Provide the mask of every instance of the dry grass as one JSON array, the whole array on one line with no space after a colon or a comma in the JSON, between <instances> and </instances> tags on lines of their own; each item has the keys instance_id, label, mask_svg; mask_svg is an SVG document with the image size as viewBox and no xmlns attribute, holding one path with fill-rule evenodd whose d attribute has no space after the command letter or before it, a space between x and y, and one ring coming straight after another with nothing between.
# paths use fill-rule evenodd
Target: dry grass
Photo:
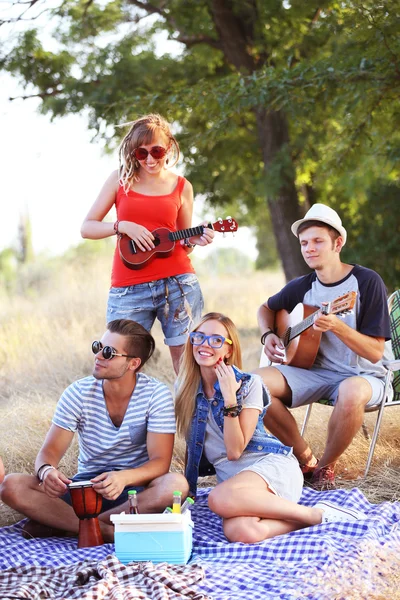
<instances>
[{"instance_id":1,"label":"dry grass","mask_svg":"<svg viewBox=\"0 0 400 600\"><path fill-rule=\"evenodd\" d=\"M90 267L65 267L54 272L47 283L41 286L40 294L9 299L4 305L0 322L0 454L3 458L7 472L32 472L35 457L51 421L55 405L63 389L73 381L90 373L92 364L90 342L104 332L105 310L109 278L109 261L100 258ZM206 301L205 311L217 310L224 312L234 320L240 330L245 369L257 368L261 349L256 321L256 309L270 294L280 289L284 282L282 274L264 272L238 277L202 278L201 284ZM400 500L400 411L394 408L385 413L370 475L365 481L361 478L368 450L368 444L360 432L338 464L339 487L350 488L357 485L372 502ZM387 571L386 581L396 581L392 567L399 568L398 559L390 548L373 547L372 543L360 549L359 563L348 568L361 570L369 564L376 566L377 572ZM156 325L153 332L157 343L157 352L145 370L173 387L174 376L167 348L163 344L160 328ZM323 406L314 406L308 430L308 437L316 454L320 454L324 444L327 420L331 409ZM334 583L327 578L322 582L315 581L315 585L324 585L328 592L326 598L400 598L393 589L389 595L385 587L376 587L376 595L363 596L361 590L335 596ZM68 474L75 471L77 449L75 443L63 460L63 467ZM0 525L11 523L21 517L0 504ZM181 470L183 465L184 444L177 439L173 469ZM376 414L366 415L366 421L371 431ZM300 409L294 413L300 423L304 410ZM341 566L339 570L342 576L346 571Z\"/></svg>"},{"instance_id":2,"label":"dry grass","mask_svg":"<svg viewBox=\"0 0 400 600\"><path fill-rule=\"evenodd\" d=\"M359 544L354 555L345 560L338 560L333 551L322 567L317 568L312 565L307 565L307 574L302 577L303 582L301 590L294 591L292 597L303 600L315 598L315 590L318 590L318 600L400 600L398 585L400 566L399 547L395 548L387 543L383 545L376 541L368 540Z\"/></svg>"}]
</instances>

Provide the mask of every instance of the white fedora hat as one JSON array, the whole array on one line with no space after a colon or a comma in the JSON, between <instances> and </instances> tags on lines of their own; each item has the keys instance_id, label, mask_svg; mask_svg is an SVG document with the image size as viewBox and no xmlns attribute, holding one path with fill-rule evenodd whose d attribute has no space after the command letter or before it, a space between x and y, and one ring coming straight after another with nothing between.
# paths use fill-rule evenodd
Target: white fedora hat
<instances>
[{"instance_id":1,"label":"white fedora hat","mask_svg":"<svg viewBox=\"0 0 400 600\"><path fill-rule=\"evenodd\" d=\"M292 233L298 238L298 229L301 224L307 221L319 221L328 225L337 230L343 239L343 245L346 243L347 235L346 229L342 226L342 222L337 212L331 208L323 204L316 203L310 208L303 219L298 220L292 224L291 229Z\"/></svg>"}]
</instances>

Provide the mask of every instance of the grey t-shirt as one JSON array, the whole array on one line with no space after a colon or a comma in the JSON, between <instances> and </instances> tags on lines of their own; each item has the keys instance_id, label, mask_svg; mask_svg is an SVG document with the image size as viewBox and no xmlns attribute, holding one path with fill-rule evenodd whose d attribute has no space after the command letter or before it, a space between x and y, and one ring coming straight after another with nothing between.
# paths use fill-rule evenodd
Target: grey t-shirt
<instances>
[{"instance_id":1,"label":"grey t-shirt","mask_svg":"<svg viewBox=\"0 0 400 600\"><path fill-rule=\"evenodd\" d=\"M244 468L253 464L255 460L255 453L245 451L239 459L235 461L229 461L227 458L223 435L215 421L210 407L209 407L204 445L204 453L208 461L215 466L218 483L231 477ZM261 378L257 375L252 375L249 386L248 394L242 400L242 405L243 409L256 409L261 413L263 409L263 402L262 383ZM211 398L207 400L211 403L215 399ZM259 452L257 458L262 456Z\"/></svg>"},{"instance_id":2,"label":"grey t-shirt","mask_svg":"<svg viewBox=\"0 0 400 600\"><path fill-rule=\"evenodd\" d=\"M299 302L320 308L324 302L331 302L349 292L355 291L357 295L355 307L350 313L338 315L348 326L366 335L390 340L390 326L385 285L380 277L375 271L354 264L353 270L342 280L331 284L322 284L314 273L292 280L278 293L268 299L268 305L271 310L276 311L284 309L290 313ZM332 332L324 332L322 336L318 353L312 369L316 367L326 369L350 376L362 374L383 378L385 374L381 361L375 364L357 355ZM391 345L389 340L385 345L384 359L392 359Z\"/></svg>"}]
</instances>

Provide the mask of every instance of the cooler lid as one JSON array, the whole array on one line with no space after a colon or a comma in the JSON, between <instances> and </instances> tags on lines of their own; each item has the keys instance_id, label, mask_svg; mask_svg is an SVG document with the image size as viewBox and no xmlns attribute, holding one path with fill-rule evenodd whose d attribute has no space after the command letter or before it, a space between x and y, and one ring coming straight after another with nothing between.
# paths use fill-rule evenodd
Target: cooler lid
<instances>
[{"instance_id":1,"label":"cooler lid","mask_svg":"<svg viewBox=\"0 0 400 600\"><path fill-rule=\"evenodd\" d=\"M163 524L182 523L187 521L193 525L191 518L190 511L186 511L184 514L164 513L134 514L119 513L121 514L111 514L110 519L113 523L144 524Z\"/></svg>"}]
</instances>

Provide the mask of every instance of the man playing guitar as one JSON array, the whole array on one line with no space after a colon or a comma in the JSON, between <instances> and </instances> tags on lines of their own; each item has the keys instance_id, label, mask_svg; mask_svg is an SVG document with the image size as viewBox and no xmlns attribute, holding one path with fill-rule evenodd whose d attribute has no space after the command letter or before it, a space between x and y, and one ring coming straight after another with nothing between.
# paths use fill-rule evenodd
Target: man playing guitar
<instances>
[{"instance_id":1,"label":"man playing guitar","mask_svg":"<svg viewBox=\"0 0 400 600\"><path fill-rule=\"evenodd\" d=\"M265 355L275 365L258 369L271 394L272 402L264 420L266 427L286 445L293 446L293 450L301 465L304 474L316 489L329 489L334 487L334 468L337 460L350 444L363 422L365 406L379 404L384 392L384 372L382 361L386 341L391 339L385 284L376 272L358 265L346 264L341 261L340 253L346 241L347 233L338 214L331 207L315 203L303 218L292 225L292 231L299 239L304 260L313 272L291 281L278 293L271 297L259 308L258 315ZM338 297L355 292L357 296L354 309L346 315L324 314L321 309L314 318L313 330L323 333L314 364L308 370L286 364L284 342L275 334L276 312L283 310L291 312L299 302L320 308ZM318 462L307 443L301 436L294 418L288 409L316 402L321 399L331 400L334 406L328 425L327 441L323 454ZM392 352L388 343L387 353Z\"/></svg>"}]
</instances>

